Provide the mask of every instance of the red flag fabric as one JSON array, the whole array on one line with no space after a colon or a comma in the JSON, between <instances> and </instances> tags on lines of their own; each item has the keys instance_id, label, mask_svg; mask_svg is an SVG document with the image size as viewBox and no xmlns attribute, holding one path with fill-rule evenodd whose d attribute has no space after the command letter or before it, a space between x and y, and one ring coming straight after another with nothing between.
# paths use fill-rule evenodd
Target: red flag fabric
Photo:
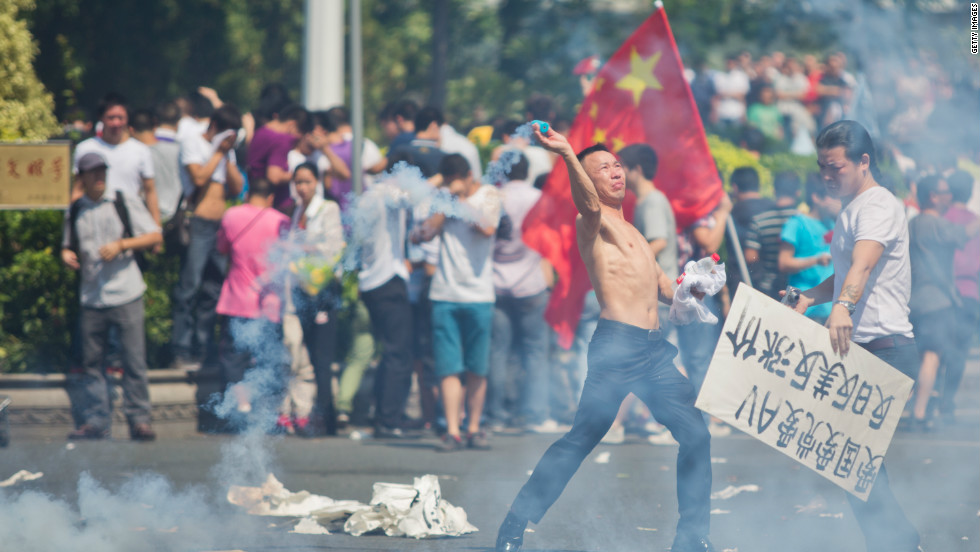
<instances>
[{"instance_id":1,"label":"red flag fabric","mask_svg":"<svg viewBox=\"0 0 980 552\"><path fill-rule=\"evenodd\" d=\"M576 152L596 143L603 143L615 152L633 143L647 143L658 153L659 162L655 184L670 200L679 230L714 210L724 193L690 89L684 77L682 63L664 10L661 6L627 39L597 74L592 92L584 101L567 137ZM558 332L560 344L567 349L571 346L581 313L585 293L592 287L576 244L575 233L576 210L572 201L567 168L560 160L549 175L540 200L525 218L522 229L524 242L551 262L559 276L544 317ZM632 205L624 205L627 217L631 221Z\"/></svg>"}]
</instances>

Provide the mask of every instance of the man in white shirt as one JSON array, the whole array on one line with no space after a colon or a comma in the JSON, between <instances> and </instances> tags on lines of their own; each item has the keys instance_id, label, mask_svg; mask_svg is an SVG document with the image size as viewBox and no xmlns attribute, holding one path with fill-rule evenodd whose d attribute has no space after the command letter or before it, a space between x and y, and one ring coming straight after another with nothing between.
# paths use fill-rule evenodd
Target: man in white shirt
<instances>
[{"instance_id":1,"label":"man in white shirt","mask_svg":"<svg viewBox=\"0 0 980 552\"><path fill-rule=\"evenodd\" d=\"M215 107L211 100L197 90L192 90L185 96L178 99L178 105L183 114L177 122L176 141L181 143L189 137L195 136L207 131L210 122L210 118L214 111Z\"/></svg>"},{"instance_id":2,"label":"man in white shirt","mask_svg":"<svg viewBox=\"0 0 980 552\"><path fill-rule=\"evenodd\" d=\"M834 352L844 356L853 342L907 375L914 378L918 368L918 357L908 305L911 294L911 274L908 225L901 202L875 181L879 176L874 147L867 131L856 121L843 120L827 126L817 138L818 164L829 195L841 199L843 206L836 223L830 249L835 273L818 286L802 292L794 310L802 314L811 306L833 301L833 307L826 323ZM866 503L847 492L848 500L865 537L868 552L914 552L919 550L919 534L908 519L891 491L886 470L883 463Z\"/></svg>"},{"instance_id":3,"label":"man in white shirt","mask_svg":"<svg viewBox=\"0 0 980 552\"><path fill-rule=\"evenodd\" d=\"M406 401L410 391L413 366L413 347L412 310L409 300L407 283L409 276L405 255L407 209L409 205L406 194L391 182L381 181L373 186L357 199L355 211L353 242L359 249L361 268L358 275L361 297L369 312L374 333L382 345L383 353L378 376L381 380L374 433L375 438L408 438L403 427Z\"/></svg>"},{"instance_id":4,"label":"man in white shirt","mask_svg":"<svg viewBox=\"0 0 980 552\"><path fill-rule=\"evenodd\" d=\"M73 170L76 177L72 194L72 202L84 195L78 168L78 160L87 153L94 152L101 154L106 160L109 167L107 174L107 194L114 195L114 190L120 190L132 197L142 197L156 224L160 225L160 213L154 175L153 161L151 151L147 146L130 136L128 103L124 97L115 93L107 93L98 106L98 116L103 125L102 135L82 141L75 149Z\"/></svg>"},{"instance_id":5,"label":"man in white shirt","mask_svg":"<svg viewBox=\"0 0 980 552\"><path fill-rule=\"evenodd\" d=\"M493 309L495 297L492 260L495 235L501 214L501 204L498 192L493 186L483 185L475 179L465 158L458 154L449 154L441 160L439 169L445 188L433 203L434 214L425 222L417 238L425 241L437 235L441 237L437 269L433 277L430 292L432 302L433 348L436 375L439 379L447 425L447 431L437 450L448 452L468 448L488 449L489 445L480 425L486 393ZM467 440L463 440L461 430L464 377L467 403Z\"/></svg>"},{"instance_id":6,"label":"man in white shirt","mask_svg":"<svg viewBox=\"0 0 980 552\"><path fill-rule=\"evenodd\" d=\"M482 179L482 166L478 149L475 144L449 124L444 122L440 127L439 132L439 146L442 151L448 154L453 153L457 153L463 156L468 162L471 172L476 180Z\"/></svg>"},{"instance_id":7,"label":"man in white shirt","mask_svg":"<svg viewBox=\"0 0 980 552\"><path fill-rule=\"evenodd\" d=\"M729 57L726 61L726 71L715 73L714 78L715 86L719 99L716 109L718 119L721 124L730 127L739 125L744 121L746 113L746 97L750 88L750 80L747 74L739 67L737 58Z\"/></svg>"}]
</instances>

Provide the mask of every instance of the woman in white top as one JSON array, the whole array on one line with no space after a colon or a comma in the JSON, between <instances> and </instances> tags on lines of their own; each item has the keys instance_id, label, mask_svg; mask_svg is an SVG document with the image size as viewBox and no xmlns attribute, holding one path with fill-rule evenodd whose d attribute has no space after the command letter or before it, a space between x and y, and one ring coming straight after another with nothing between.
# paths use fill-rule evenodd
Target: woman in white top
<instances>
[{"instance_id":1,"label":"woman in white top","mask_svg":"<svg viewBox=\"0 0 980 552\"><path fill-rule=\"evenodd\" d=\"M345 245L339 206L327 189L323 191L316 164L307 162L297 166L293 174L293 183L301 204L293 213L291 239L296 249L290 267L295 275L292 282L291 305L287 305L287 314L284 318L284 335L293 357L291 382L280 413L279 426L286 431L308 436L323 432L330 434L336 433L330 369L335 352L336 331L335 314L341 303L340 285L336 269ZM311 380L315 380L316 401L313 400L314 388ZM311 418L317 422L311 427Z\"/></svg>"}]
</instances>

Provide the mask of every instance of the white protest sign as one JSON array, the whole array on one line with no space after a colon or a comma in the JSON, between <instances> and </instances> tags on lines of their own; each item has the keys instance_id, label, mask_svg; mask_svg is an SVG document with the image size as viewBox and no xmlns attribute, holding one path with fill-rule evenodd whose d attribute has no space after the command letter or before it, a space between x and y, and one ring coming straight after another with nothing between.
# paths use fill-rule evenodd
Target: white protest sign
<instances>
[{"instance_id":1,"label":"white protest sign","mask_svg":"<svg viewBox=\"0 0 980 552\"><path fill-rule=\"evenodd\" d=\"M854 343L844 358L832 351L827 329L746 285L739 285L697 401L696 406L769 445L811 469L863 500L867 499L914 383L911 379Z\"/></svg>"}]
</instances>

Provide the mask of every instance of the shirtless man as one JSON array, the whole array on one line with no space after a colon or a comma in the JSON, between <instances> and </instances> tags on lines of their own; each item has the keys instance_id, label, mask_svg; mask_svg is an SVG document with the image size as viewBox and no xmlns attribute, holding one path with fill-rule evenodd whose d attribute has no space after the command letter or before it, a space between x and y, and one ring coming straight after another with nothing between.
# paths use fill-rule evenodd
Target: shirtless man
<instances>
[{"instance_id":1,"label":"shirtless man","mask_svg":"<svg viewBox=\"0 0 980 552\"><path fill-rule=\"evenodd\" d=\"M631 392L645 402L658 421L667 426L680 445L677 464L677 488L680 518L671 552L714 551L708 539L711 476L710 459L710 437L701 412L694 407L696 394L690 381L678 372L673 362L678 350L662 338L658 316L658 300L669 304L674 296L669 277L665 276L642 235L624 218L622 204L625 194L625 172L617 158L602 145L593 146L576 155L567 140L552 129L543 135L535 123L535 136L543 147L559 155L568 167L573 199L579 214L576 223L578 246L601 306L600 319L588 349L588 373L572 429L548 449L519 493L498 532L496 547L497 552L519 552L528 520L538 523L583 461L609 429L625 396Z\"/></svg>"},{"instance_id":2,"label":"shirtless man","mask_svg":"<svg viewBox=\"0 0 980 552\"><path fill-rule=\"evenodd\" d=\"M217 319L216 308L227 269L228 258L217 250L217 236L226 207L226 198L238 196L243 187L243 177L238 167L234 147L238 130L241 126L241 115L232 105L225 104L211 114L209 126L204 133L190 133L181 141L180 154L182 192L193 212L189 225L190 239L182 260L178 283L174 291L172 343L176 368L191 371L200 369L200 364L211 348ZM223 133L228 135L219 143L214 145L213 140Z\"/></svg>"}]
</instances>

